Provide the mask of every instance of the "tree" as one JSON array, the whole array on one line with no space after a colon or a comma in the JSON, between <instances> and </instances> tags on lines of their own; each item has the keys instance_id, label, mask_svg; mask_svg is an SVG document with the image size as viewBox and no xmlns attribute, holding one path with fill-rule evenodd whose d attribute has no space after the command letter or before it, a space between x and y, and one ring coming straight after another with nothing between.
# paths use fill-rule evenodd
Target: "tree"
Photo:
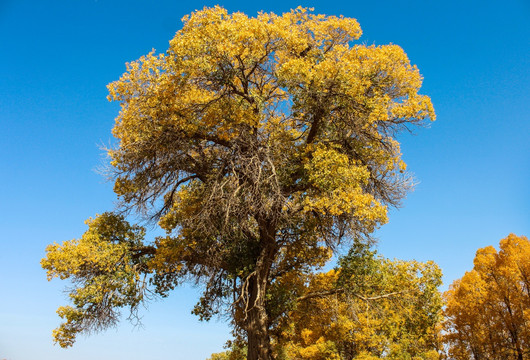
<instances>
[{"instance_id":1,"label":"tree","mask_svg":"<svg viewBox=\"0 0 530 360\"><path fill-rule=\"evenodd\" d=\"M139 229L118 216L97 217L81 240L51 246L43 263L50 277L73 278L80 286L71 292L75 307L59 310L66 323L56 334L56 341L68 347L78 332L102 329L115 321L115 309L144 302L149 289L165 297L180 282L191 279L204 285L204 292L194 311L203 320L221 312L231 314L235 331L248 337L248 359L271 359L270 329L284 305L277 299L271 300L270 289L298 277L325 263L338 245L354 238L366 238L387 219L387 207L397 205L411 184L395 136L400 131L435 117L430 98L418 94L422 78L400 47L352 45L362 32L355 19L315 14L302 7L281 15L260 12L255 19L214 6L188 15L164 55L151 53L130 64L121 79L109 85L109 99L120 102L121 110L113 130L119 145L109 151L114 189L121 200L121 209L158 223L168 234L153 241L121 240L122 230ZM91 262L82 259L83 244L93 240L101 254ZM105 233L100 233L95 223L104 223ZM119 287L108 295L105 285Z\"/></svg>"},{"instance_id":2,"label":"tree","mask_svg":"<svg viewBox=\"0 0 530 360\"><path fill-rule=\"evenodd\" d=\"M447 333L445 340L448 346L449 356L455 359L494 359L505 360L514 359L521 360L530 359L530 241L525 237L511 234L500 242L500 252L490 246L478 250L474 262L474 268L460 279L455 281L445 295L447 303L445 311L446 320L444 326Z\"/></svg>"},{"instance_id":3,"label":"tree","mask_svg":"<svg viewBox=\"0 0 530 360\"><path fill-rule=\"evenodd\" d=\"M375 251L369 251L367 247L357 245L339 263L337 269L311 276L309 285L305 287L299 302L286 318L278 334L278 347L283 348L287 359L314 360L335 359L339 360L364 359L438 359L439 327L442 308L442 297L437 288L441 285L441 271L434 262L424 262L391 260L376 256Z\"/></svg>"},{"instance_id":4,"label":"tree","mask_svg":"<svg viewBox=\"0 0 530 360\"><path fill-rule=\"evenodd\" d=\"M246 346L241 342L228 342L229 349L225 351L220 353L216 353L212 354L208 360L243 360L247 359L246 354L247 353Z\"/></svg>"}]
</instances>

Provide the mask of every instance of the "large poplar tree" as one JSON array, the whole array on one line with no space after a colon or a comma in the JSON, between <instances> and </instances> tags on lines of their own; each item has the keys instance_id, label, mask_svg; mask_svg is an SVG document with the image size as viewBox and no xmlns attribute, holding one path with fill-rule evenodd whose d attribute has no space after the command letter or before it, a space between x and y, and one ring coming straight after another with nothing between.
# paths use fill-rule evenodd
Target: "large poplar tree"
<instances>
[{"instance_id":1,"label":"large poplar tree","mask_svg":"<svg viewBox=\"0 0 530 360\"><path fill-rule=\"evenodd\" d=\"M315 14L302 7L284 14L260 13L253 19L242 13L229 14L219 6L187 15L165 54L151 53L127 65L127 72L117 81L109 85L109 98L122 104L113 132L118 145L110 150L112 179L123 210L157 223L168 235L147 241L142 227L128 224L121 215L109 212L88 221L89 229L80 239L50 246L42 264L50 277L71 278L77 286L71 292L73 305L58 309L65 322L54 334L60 345L71 346L77 333L103 329L117 322L119 308L128 307L134 312L152 290L165 297L180 282L189 280L201 283L205 291L193 312L205 320L222 311L232 315L234 329L248 339L248 359L272 359L269 330L291 297L281 286L327 262L331 253L354 239L365 239L387 219L387 207L397 205L411 185L395 136L400 131L435 117L430 98L418 93L423 78L398 45L368 46L354 43L362 33L356 19Z\"/></svg>"}]
</instances>

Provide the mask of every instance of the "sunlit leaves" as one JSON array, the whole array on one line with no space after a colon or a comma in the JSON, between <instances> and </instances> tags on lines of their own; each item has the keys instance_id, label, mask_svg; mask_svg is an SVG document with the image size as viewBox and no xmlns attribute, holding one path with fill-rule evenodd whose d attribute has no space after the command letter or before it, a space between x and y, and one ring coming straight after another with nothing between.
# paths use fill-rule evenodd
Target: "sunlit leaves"
<instances>
[{"instance_id":1,"label":"sunlit leaves","mask_svg":"<svg viewBox=\"0 0 530 360\"><path fill-rule=\"evenodd\" d=\"M438 332L437 325L441 316L441 295L437 289L441 282L441 270L432 262L422 263L411 261L393 261L375 256L375 252L369 251L365 246L356 245L349 254L340 261L340 267L329 272L313 276L297 306L285 320L283 331L279 337L279 346L285 350L289 359L438 359Z\"/></svg>"},{"instance_id":2,"label":"sunlit leaves","mask_svg":"<svg viewBox=\"0 0 530 360\"><path fill-rule=\"evenodd\" d=\"M71 346L78 332L88 332L106 328L114 325L118 319L120 308L129 307L133 315L140 303L144 301L145 289L144 275L148 272L142 242L144 235L144 229L137 226L131 226L120 216L108 212L87 221L89 228L81 238L50 245L46 248L47 256L41 262L42 267L47 270L47 275L49 280L55 277L71 280L74 286L68 293L73 306L60 307L57 312L65 322L53 333L55 341L63 347Z\"/></svg>"},{"instance_id":3,"label":"sunlit leaves","mask_svg":"<svg viewBox=\"0 0 530 360\"><path fill-rule=\"evenodd\" d=\"M490 246L478 250L474 262L474 268L460 279L454 282L445 294L447 305L445 311L446 321L444 325L447 332L446 341L449 346L449 354L457 359L526 359L530 357L530 276L530 243L526 237L511 234L500 242L500 251Z\"/></svg>"}]
</instances>

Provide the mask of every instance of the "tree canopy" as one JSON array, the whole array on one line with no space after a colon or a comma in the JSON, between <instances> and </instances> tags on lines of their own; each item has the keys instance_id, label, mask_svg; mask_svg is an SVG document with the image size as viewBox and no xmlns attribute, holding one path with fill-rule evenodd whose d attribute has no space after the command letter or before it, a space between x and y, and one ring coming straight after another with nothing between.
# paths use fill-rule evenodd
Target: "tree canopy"
<instances>
[{"instance_id":1,"label":"tree canopy","mask_svg":"<svg viewBox=\"0 0 530 360\"><path fill-rule=\"evenodd\" d=\"M138 214L162 227L167 235L146 241L142 227L128 224L121 215L107 213L90 220L89 229L81 239L50 246L42 263L49 277L72 278L77 286L70 292L73 306L58 309L65 321L54 336L62 346L71 346L77 333L98 330L114 323L119 307L136 309L150 291L165 296L182 281L192 280L203 285L204 293L193 311L204 320L220 313L230 314L235 330L248 338L248 359L271 359L270 330L291 300L285 285L324 264L341 245L368 238L376 228L387 221L387 207L397 205L411 185L395 134L436 117L429 97L418 94L423 78L398 45L370 46L354 43L362 33L356 19L316 14L301 7L281 15L263 12L252 18L242 13L229 14L219 6L203 9L183 18L183 28L177 32L165 54L151 53L127 65L127 72L117 81L109 85L110 99L122 105L113 130L118 146L109 150L114 191L121 200L120 211Z\"/></svg>"},{"instance_id":2,"label":"tree canopy","mask_svg":"<svg viewBox=\"0 0 530 360\"><path fill-rule=\"evenodd\" d=\"M496 250L492 245L478 250L474 260L474 268L452 284L450 288L445 294L447 303L445 311L446 320L444 326L447 333L445 340L449 347L449 354L452 358L466 360L496 359L503 360L523 360L530 359L530 241L525 237L512 234L500 241L500 251Z\"/></svg>"}]
</instances>

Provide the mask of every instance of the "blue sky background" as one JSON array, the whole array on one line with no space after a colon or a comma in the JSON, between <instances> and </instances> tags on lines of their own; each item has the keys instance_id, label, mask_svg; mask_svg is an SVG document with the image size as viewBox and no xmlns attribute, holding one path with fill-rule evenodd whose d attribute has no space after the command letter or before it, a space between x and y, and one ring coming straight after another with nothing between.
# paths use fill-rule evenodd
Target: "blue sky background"
<instances>
[{"instance_id":1,"label":"blue sky background","mask_svg":"<svg viewBox=\"0 0 530 360\"><path fill-rule=\"evenodd\" d=\"M124 73L125 65L154 49L162 53L181 24L180 17L204 6L219 4L230 10L254 15L260 10L282 13L299 5L315 7L315 12L358 18L364 33L360 41L367 44L395 43L403 47L425 78L423 92L432 98L439 119L427 129L418 129L415 134L401 136L404 158L419 183L400 209L391 212L390 222L377 232L380 253L390 258L434 260L444 269L444 288L470 268L477 248L496 244L510 233L530 236L530 3L526 0L486 1L465 0L431 1L272 1L266 2L220 1L138 1L82 0L46 1L0 1L0 204L0 359L16 360L87 359L165 360L170 359L201 360L221 349L230 332L222 320L202 324L190 313L199 291L188 286L177 290L166 300L153 303L143 314L144 329L134 328L126 322L117 329L79 339L74 348L66 350L52 345L51 332L60 322L54 310L66 302L63 281L47 282L39 263L47 244L79 237L85 230L84 219L113 208L115 199L111 185L94 170L106 162L100 146L112 142L110 133L119 105L106 101L106 85Z\"/></svg>"}]
</instances>

